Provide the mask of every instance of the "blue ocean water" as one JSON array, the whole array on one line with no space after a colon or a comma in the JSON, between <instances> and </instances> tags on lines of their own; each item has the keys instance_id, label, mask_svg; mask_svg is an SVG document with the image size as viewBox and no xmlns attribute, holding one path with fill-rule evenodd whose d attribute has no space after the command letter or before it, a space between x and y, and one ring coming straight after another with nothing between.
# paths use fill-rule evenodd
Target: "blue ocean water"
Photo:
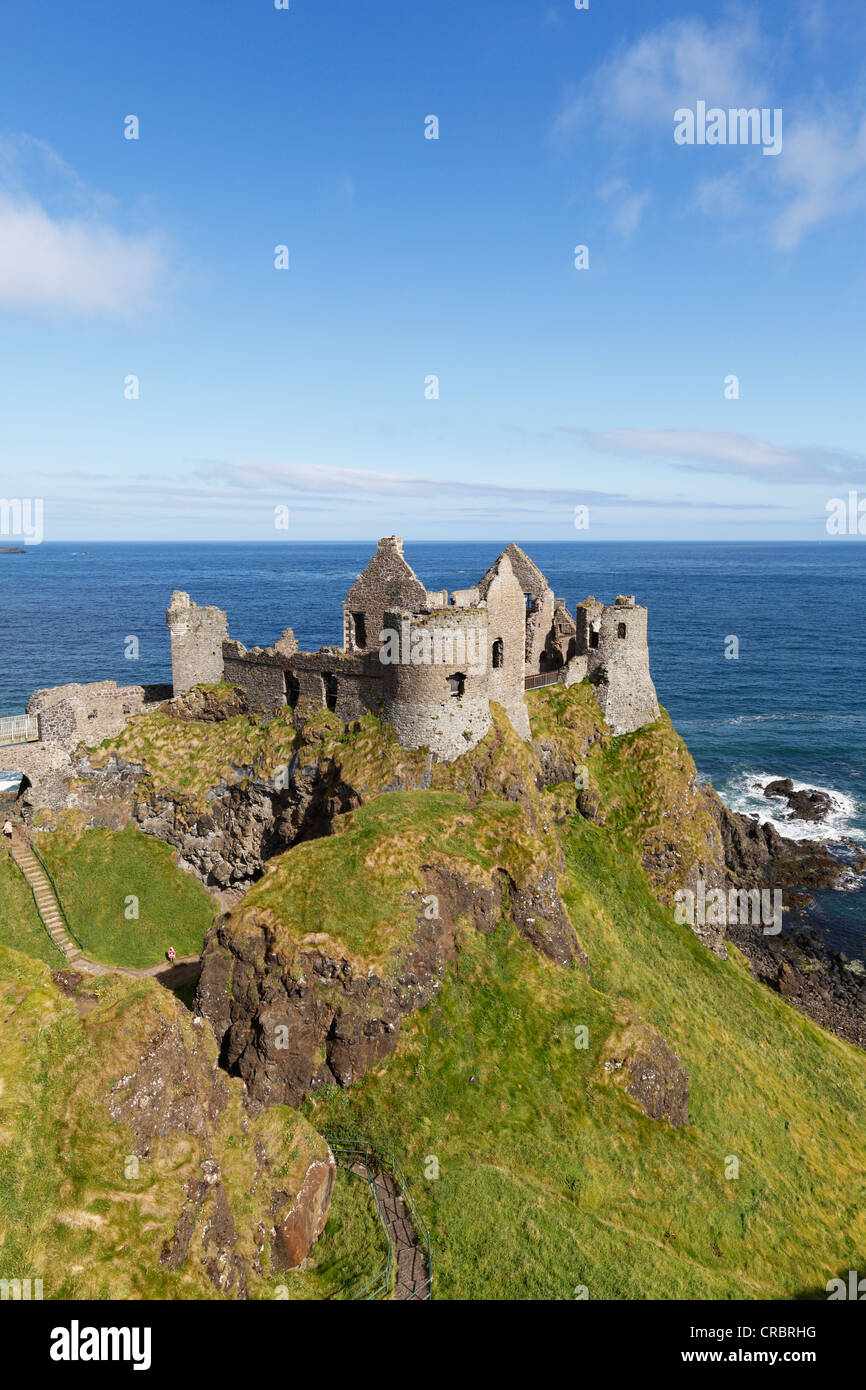
<instances>
[{"instance_id":1,"label":"blue ocean water","mask_svg":"<svg viewBox=\"0 0 866 1390\"><path fill-rule=\"evenodd\" d=\"M686 741L702 776L710 779L733 809L759 812L765 818L773 808L760 791L768 776L785 776L832 792L835 812L823 835L866 839L866 546L841 539L819 543L525 543L525 548L571 608L590 593L610 603L617 593L632 593L649 608L651 666L660 698ZM227 609L231 635L250 645L267 645L291 625L303 650L342 641L341 600L374 549L374 543L299 545L288 543L48 544L28 548L25 555L0 555L0 714L21 712L33 689L74 681L114 679L123 684L170 681L169 643L164 614L172 589L185 589L197 601ZM406 558L430 589L467 587L476 581L503 547L495 543L405 544ZM823 894L821 907L828 933L848 951L864 952L863 892ZM129 635L139 638L139 660L124 657ZM738 659L725 657L732 637L738 638ZM784 833L807 831L775 820Z\"/></svg>"}]
</instances>

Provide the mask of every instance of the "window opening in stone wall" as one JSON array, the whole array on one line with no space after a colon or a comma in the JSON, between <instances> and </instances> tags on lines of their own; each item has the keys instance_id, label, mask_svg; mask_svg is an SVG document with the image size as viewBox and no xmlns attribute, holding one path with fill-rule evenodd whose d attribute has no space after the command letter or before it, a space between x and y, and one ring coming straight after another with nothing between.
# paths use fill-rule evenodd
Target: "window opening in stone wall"
<instances>
[{"instance_id":1,"label":"window opening in stone wall","mask_svg":"<svg viewBox=\"0 0 866 1390\"><path fill-rule=\"evenodd\" d=\"M626 636L626 624L623 622L618 623L617 634L619 639L624 639Z\"/></svg>"},{"instance_id":2,"label":"window opening in stone wall","mask_svg":"<svg viewBox=\"0 0 866 1390\"><path fill-rule=\"evenodd\" d=\"M450 694L452 698L459 698L463 696L465 689L466 676L462 673L455 673L447 678Z\"/></svg>"},{"instance_id":3,"label":"window opening in stone wall","mask_svg":"<svg viewBox=\"0 0 866 1390\"><path fill-rule=\"evenodd\" d=\"M498 638L493 642L492 651L492 665L494 669L498 669L502 668L504 660L504 643L502 638Z\"/></svg>"},{"instance_id":4,"label":"window opening in stone wall","mask_svg":"<svg viewBox=\"0 0 866 1390\"><path fill-rule=\"evenodd\" d=\"M357 612L352 614L354 629L354 639L356 647L363 648L367 647L367 641L365 615L363 612Z\"/></svg>"},{"instance_id":5,"label":"window opening in stone wall","mask_svg":"<svg viewBox=\"0 0 866 1390\"><path fill-rule=\"evenodd\" d=\"M299 681L291 671L285 671L285 690L286 704L293 709L296 705L299 697Z\"/></svg>"},{"instance_id":6,"label":"window opening in stone wall","mask_svg":"<svg viewBox=\"0 0 866 1390\"><path fill-rule=\"evenodd\" d=\"M599 633L598 629L594 627L590 627L589 636L589 647L595 649L599 647Z\"/></svg>"},{"instance_id":7,"label":"window opening in stone wall","mask_svg":"<svg viewBox=\"0 0 866 1390\"><path fill-rule=\"evenodd\" d=\"M336 711L338 692L338 684L336 676L331 673L323 673L322 678L323 683L326 708L331 711Z\"/></svg>"}]
</instances>

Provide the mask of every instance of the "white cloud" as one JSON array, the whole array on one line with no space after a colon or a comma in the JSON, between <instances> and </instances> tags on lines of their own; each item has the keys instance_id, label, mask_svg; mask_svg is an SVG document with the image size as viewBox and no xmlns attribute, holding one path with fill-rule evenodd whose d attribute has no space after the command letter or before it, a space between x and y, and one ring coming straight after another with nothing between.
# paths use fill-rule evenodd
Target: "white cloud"
<instances>
[{"instance_id":1,"label":"white cloud","mask_svg":"<svg viewBox=\"0 0 866 1390\"><path fill-rule=\"evenodd\" d=\"M165 255L158 237L124 232L108 221L116 201L90 187L49 145L28 135L0 136L0 307L48 310L77 314L130 317L150 302L165 270Z\"/></svg>"},{"instance_id":2,"label":"white cloud","mask_svg":"<svg viewBox=\"0 0 866 1390\"><path fill-rule=\"evenodd\" d=\"M139 311L150 299L163 270L163 257L158 244L151 238L125 235L109 227L78 220L55 220L36 204L17 202L0 194L0 305L15 308L35 308L124 317Z\"/></svg>"},{"instance_id":3,"label":"white cloud","mask_svg":"<svg viewBox=\"0 0 866 1390\"><path fill-rule=\"evenodd\" d=\"M831 449L808 446L780 446L749 436L729 431L685 429L624 428L601 432L573 431L593 450L634 457L661 457L673 461L676 466L687 471L737 475L771 483L844 481L866 476L866 458Z\"/></svg>"},{"instance_id":4,"label":"white cloud","mask_svg":"<svg viewBox=\"0 0 866 1390\"><path fill-rule=\"evenodd\" d=\"M599 189L599 196L602 200L611 204L613 225L620 235L627 238L633 235L637 228L651 195L648 189L640 192L631 188L625 179L616 179Z\"/></svg>"},{"instance_id":5,"label":"white cloud","mask_svg":"<svg viewBox=\"0 0 866 1390\"><path fill-rule=\"evenodd\" d=\"M692 106L698 98L713 106L761 105L766 90L761 66L765 60L764 45L752 16L743 16L712 27L698 20L674 20L640 37L630 45L621 45L610 59L600 65L581 88L564 106L554 124L554 133L566 135L590 124L626 139L646 134L648 127L667 126L672 132L674 111L680 106Z\"/></svg>"},{"instance_id":6,"label":"white cloud","mask_svg":"<svg viewBox=\"0 0 866 1390\"><path fill-rule=\"evenodd\" d=\"M788 198L787 204L773 221L772 236L774 244L781 249L790 250L797 246L805 234L830 217L862 205L866 197L866 115L861 115L857 123L837 111L794 124L786 134L777 174L782 195Z\"/></svg>"},{"instance_id":7,"label":"white cloud","mask_svg":"<svg viewBox=\"0 0 866 1390\"><path fill-rule=\"evenodd\" d=\"M866 203L866 111L862 86L847 95L836 92L833 104L817 109L813 96L781 97L777 74L788 50L783 46L772 53L753 16L742 14L713 26L698 20L672 20L619 47L595 69L561 109L552 132L561 137L589 131L606 136L620 157L627 156L636 142L672 139L674 111L694 107L698 99L723 110L767 106L783 110L783 143L781 153L771 160L741 158L735 168L726 167L715 150L703 152L710 158L680 159L677 168L683 182L699 170L700 176L685 200L693 211L764 231L774 249L793 251L808 233L831 218L851 212ZM637 227L649 193L620 193L614 202L616 227L626 236ZM808 44L815 42L808 15L804 10L798 18ZM628 190L628 180L622 177L611 186ZM770 72L776 75L772 90L767 87Z\"/></svg>"}]
</instances>

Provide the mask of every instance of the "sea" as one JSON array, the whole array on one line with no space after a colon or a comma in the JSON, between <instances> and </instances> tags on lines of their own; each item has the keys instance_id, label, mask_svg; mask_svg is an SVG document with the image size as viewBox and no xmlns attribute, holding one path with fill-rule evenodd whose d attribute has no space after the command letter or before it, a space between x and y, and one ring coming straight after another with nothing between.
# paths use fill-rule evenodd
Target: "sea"
<instances>
[{"instance_id":1,"label":"sea","mask_svg":"<svg viewBox=\"0 0 866 1390\"><path fill-rule=\"evenodd\" d=\"M571 609L590 593L609 603L621 592L648 606L651 667L658 694L694 758L702 779L711 781L730 807L772 821L785 836L866 841L866 545L840 537L817 543L521 543ZM375 542L303 544L285 543L45 543L0 558L0 715L21 713L34 689L71 682L168 683L171 677L169 640L164 614L173 589L186 590L197 603L217 605L228 612L230 635L249 645L269 645L291 626L303 651L342 642L342 598L375 549ZM470 587L506 544L502 543L405 543L405 557L430 589ZM852 875L847 890L819 894L811 921L836 949L866 960L866 886ZM833 814L820 826L789 821L782 802L764 797L763 786L777 776L830 793ZM0 768L14 761L8 748L0 751Z\"/></svg>"}]
</instances>

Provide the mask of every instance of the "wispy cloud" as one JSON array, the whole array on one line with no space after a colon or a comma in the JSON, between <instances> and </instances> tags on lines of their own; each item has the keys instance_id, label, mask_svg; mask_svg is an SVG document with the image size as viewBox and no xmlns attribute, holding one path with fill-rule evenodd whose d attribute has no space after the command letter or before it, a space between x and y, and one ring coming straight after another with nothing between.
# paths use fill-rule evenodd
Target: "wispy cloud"
<instances>
[{"instance_id":1,"label":"wispy cloud","mask_svg":"<svg viewBox=\"0 0 866 1390\"><path fill-rule=\"evenodd\" d=\"M620 44L608 59L600 63L580 89L567 97L553 125L553 136L569 136L589 126L625 142L645 137L649 130L672 129L673 113L678 107L693 104L698 96L712 105L762 104L766 89L762 66L766 58L765 46L753 17L745 15L711 26L699 20L674 20L646 33L631 44Z\"/></svg>"},{"instance_id":2,"label":"wispy cloud","mask_svg":"<svg viewBox=\"0 0 866 1390\"><path fill-rule=\"evenodd\" d=\"M680 108L693 108L699 99L724 110L768 106L783 109L783 147L778 157L770 160L741 159L736 169L723 168L714 150L709 161L680 159L685 207L753 230L757 224L775 249L790 253L814 229L832 218L860 208L866 203L866 100L862 86L818 104L809 93L782 102L777 84L768 87L768 73L777 74L785 55L770 48L753 15L739 13L714 25L691 19L674 19L615 49L563 103L551 129L554 138L563 141L588 131L608 139L618 158L627 163L638 143L672 141L674 112ZM644 205L625 200L626 179L613 181L621 196L619 230L625 233L639 221ZM805 42L815 42L804 14L799 15ZM699 168L699 176L690 190L689 183Z\"/></svg>"},{"instance_id":3,"label":"wispy cloud","mask_svg":"<svg viewBox=\"0 0 866 1390\"><path fill-rule=\"evenodd\" d=\"M627 238L635 233L651 196L649 190L640 191L634 190L625 179L618 178L604 185L599 191L600 200L611 204L614 226L620 235Z\"/></svg>"},{"instance_id":4,"label":"wispy cloud","mask_svg":"<svg viewBox=\"0 0 866 1390\"><path fill-rule=\"evenodd\" d=\"M0 137L0 308L48 310L88 316L131 317L150 303L166 270L166 254L158 236L125 232L108 220L115 200L92 189L49 145L27 136Z\"/></svg>"},{"instance_id":5,"label":"wispy cloud","mask_svg":"<svg viewBox=\"0 0 866 1390\"><path fill-rule=\"evenodd\" d=\"M316 464L272 463L210 463L197 466L188 479L153 476L127 481L91 473L43 473L34 479L56 503L75 507L76 515L104 511L143 511L186 516L260 517L265 509L284 501L299 510L329 513L365 503L393 511L408 504L425 516L441 517L459 509L465 514L489 516L570 509L579 503L597 508L729 512L754 510L754 504L707 500L677 493L641 495L583 487L578 481L567 487L524 486L405 475Z\"/></svg>"},{"instance_id":6,"label":"wispy cloud","mask_svg":"<svg viewBox=\"0 0 866 1390\"><path fill-rule=\"evenodd\" d=\"M866 477L866 456L814 446L781 446L746 435L727 431L685 429L627 428L598 432L562 428L565 432L577 435L585 445L596 451L634 458L648 457L668 459L679 469L692 472L737 475L772 483L857 482Z\"/></svg>"}]
</instances>

